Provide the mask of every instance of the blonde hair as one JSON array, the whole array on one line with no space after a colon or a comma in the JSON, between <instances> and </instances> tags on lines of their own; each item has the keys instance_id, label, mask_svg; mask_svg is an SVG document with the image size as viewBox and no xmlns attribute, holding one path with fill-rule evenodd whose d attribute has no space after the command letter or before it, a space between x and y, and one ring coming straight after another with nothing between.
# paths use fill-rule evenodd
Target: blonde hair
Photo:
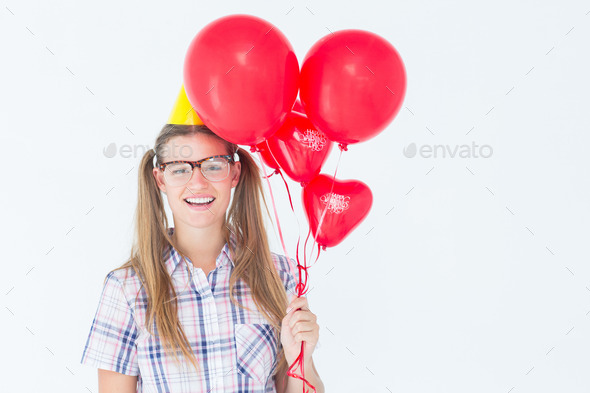
<instances>
[{"instance_id":1,"label":"blonde hair","mask_svg":"<svg viewBox=\"0 0 590 393\"><path fill-rule=\"evenodd\" d=\"M262 190L260 169L248 152L221 138L204 125L176 125L166 124L157 137L154 149L159 164L165 152L167 142L173 137L200 134L218 138L226 147L227 154L238 153L241 164L241 173L228 214L224 218L225 224L236 236L237 243L235 249L229 239L229 230L225 235L235 266L230 278L230 301L242 308L247 308L235 300L233 291L237 280L242 279L250 287L254 303L258 309L275 329L278 363L273 374L281 378L275 380L285 383L288 365L282 347L279 352L281 321L285 317L288 300L283 283L278 274L271 256L261 207L262 203L270 216ZM146 326L149 332L154 320L166 351L174 353L174 358L178 360L177 348L199 370L198 363L178 318L176 295L171 279L166 269L163 254L170 245L175 246L173 240L167 231L168 223L162 195L153 175L153 161L154 151L150 149L142 158L139 170L138 202L135 214L135 236L130 258L121 266L113 270L132 268L140 279L147 294ZM187 257L174 247L182 257Z\"/></svg>"}]
</instances>

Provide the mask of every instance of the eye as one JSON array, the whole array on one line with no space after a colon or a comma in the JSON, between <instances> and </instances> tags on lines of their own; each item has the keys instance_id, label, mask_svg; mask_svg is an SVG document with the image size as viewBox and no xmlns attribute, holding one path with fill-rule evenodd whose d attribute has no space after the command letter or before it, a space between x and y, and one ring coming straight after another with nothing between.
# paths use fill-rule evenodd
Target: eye
<instances>
[{"instance_id":1,"label":"eye","mask_svg":"<svg viewBox=\"0 0 590 393\"><path fill-rule=\"evenodd\" d=\"M183 163L177 163L166 166L167 171L170 175L179 176L185 175L190 173L192 172L192 168L189 164Z\"/></svg>"},{"instance_id":2,"label":"eye","mask_svg":"<svg viewBox=\"0 0 590 393\"><path fill-rule=\"evenodd\" d=\"M223 158L216 157L211 159L207 161L202 164L204 169L204 170L212 172L222 171L226 169L227 163Z\"/></svg>"}]
</instances>

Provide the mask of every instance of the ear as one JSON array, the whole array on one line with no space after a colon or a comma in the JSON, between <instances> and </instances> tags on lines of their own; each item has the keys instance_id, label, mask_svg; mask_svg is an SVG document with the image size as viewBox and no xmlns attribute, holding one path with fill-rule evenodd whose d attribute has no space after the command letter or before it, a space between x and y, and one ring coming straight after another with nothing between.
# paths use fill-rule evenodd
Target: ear
<instances>
[{"instance_id":1,"label":"ear","mask_svg":"<svg viewBox=\"0 0 590 393\"><path fill-rule=\"evenodd\" d=\"M164 175L162 171L158 168L153 168L153 175L156 181L157 185L160 190L166 194L166 186L164 180Z\"/></svg>"},{"instance_id":2,"label":"ear","mask_svg":"<svg viewBox=\"0 0 590 393\"><path fill-rule=\"evenodd\" d=\"M232 169L232 178L231 187L234 188L238 183L240 178L241 170L241 162L238 161L233 164Z\"/></svg>"}]
</instances>

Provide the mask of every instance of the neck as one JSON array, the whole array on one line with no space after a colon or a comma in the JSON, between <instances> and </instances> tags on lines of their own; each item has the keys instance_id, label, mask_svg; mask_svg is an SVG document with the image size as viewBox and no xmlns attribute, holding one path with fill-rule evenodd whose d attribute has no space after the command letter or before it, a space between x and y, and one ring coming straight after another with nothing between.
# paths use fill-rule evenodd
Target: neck
<instances>
[{"instance_id":1,"label":"neck","mask_svg":"<svg viewBox=\"0 0 590 393\"><path fill-rule=\"evenodd\" d=\"M172 238L178 250L189 257L194 266L203 268L209 266L214 265L216 259L226 242L225 237L227 228L223 227L223 229L217 226L213 226L205 228L197 228L185 225L182 223L175 224L174 232Z\"/></svg>"}]
</instances>

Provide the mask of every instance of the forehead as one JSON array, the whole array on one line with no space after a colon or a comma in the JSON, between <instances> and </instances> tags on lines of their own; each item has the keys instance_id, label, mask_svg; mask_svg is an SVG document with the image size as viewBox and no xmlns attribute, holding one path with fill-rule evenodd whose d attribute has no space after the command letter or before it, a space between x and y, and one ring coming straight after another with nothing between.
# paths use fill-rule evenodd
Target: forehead
<instances>
[{"instance_id":1,"label":"forehead","mask_svg":"<svg viewBox=\"0 0 590 393\"><path fill-rule=\"evenodd\" d=\"M194 134L196 135L184 136L177 136L170 139L163 148L162 154L164 161L183 160L196 161L208 157L216 155L224 155L228 153L224 144L217 138L212 136L201 134Z\"/></svg>"}]
</instances>

